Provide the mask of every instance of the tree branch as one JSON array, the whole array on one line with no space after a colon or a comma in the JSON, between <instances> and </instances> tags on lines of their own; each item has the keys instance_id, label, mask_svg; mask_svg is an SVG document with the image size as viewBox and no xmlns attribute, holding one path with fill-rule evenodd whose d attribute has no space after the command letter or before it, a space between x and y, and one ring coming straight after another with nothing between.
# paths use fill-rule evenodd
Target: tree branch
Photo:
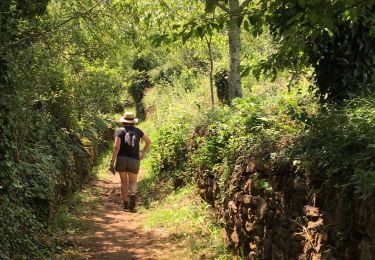
<instances>
[{"instance_id":1,"label":"tree branch","mask_svg":"<svg viewBox=\"0 0 375 260\"><path fill-rule=\"evenodd\" d=\"M91 12L98 6L106 0L99 0L99 1L87 10L81 13L75 15L65 20L51 28L45 31L40 32L35 34L31 34L27 36L9 44L0 49L0 53L4 51L6 49L13 46L21 44L30 39L31 39L42 36L49 33L53 32L57 30L61 27L73 20L86 15Z\"/></svg>"}]
</instances>

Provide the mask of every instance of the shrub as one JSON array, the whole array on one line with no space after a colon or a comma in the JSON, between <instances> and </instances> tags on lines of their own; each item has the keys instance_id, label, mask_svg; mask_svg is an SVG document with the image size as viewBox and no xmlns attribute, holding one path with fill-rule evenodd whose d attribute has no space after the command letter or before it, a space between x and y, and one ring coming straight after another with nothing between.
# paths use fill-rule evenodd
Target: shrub
<instances>
[{"instance_id":1,"label":"shrub","mask_svg":"<svg viewBox=\"0 0 375 260\"><path fill-rule=\"evenodd\" d=\"M349 188L354 186L356 193L364 198L369 198L375 196L375 149L374 141L375 131L375 100L372 96L367 98L357 98L351 101L346 102L344 106L337 106L321 112L314 120L311 129L302 138L300 143L293 148L293 153L296 158L300 158L301 163L306 170L310 172L323 172L327 181L326 185L340 187L344 189Z\"/></svg>"}]
</instances>

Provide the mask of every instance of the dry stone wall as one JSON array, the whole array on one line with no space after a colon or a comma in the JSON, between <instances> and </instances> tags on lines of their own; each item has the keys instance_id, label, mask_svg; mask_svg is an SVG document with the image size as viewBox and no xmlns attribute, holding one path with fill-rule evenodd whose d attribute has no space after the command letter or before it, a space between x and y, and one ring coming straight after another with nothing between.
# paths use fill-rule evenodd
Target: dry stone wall
<instances>
[{"instance_id":1,"label":"dry stone wall","mask_svg":"<svg viewBox=\"0 0 375 260\"><path fill-rule=\"evenodd\" d=\"M241 255L246 259L271 259L275 260L292 259L357 259L369 260L375 259L375 207L374 200L362 200L354 198L351 193L341 194L333 187L322 191L318 175L314 176L298 172L297 167L292 164L282 161L271 163L258 158L241 157L237 159L236 167L220 188L220 176L197 171L196 179L202 198L214 206L225 227L230 247L235 254ZM340 239L340 232L349 232L349 239Z\"/></svg>"}]
</instances>

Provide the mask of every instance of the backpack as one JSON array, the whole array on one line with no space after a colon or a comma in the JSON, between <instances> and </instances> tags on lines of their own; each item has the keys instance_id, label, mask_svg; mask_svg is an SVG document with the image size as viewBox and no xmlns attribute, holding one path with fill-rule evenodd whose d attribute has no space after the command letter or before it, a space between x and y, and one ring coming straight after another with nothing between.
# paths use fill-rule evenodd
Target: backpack
<instances>
[{"instance_id":1,"label":"backpack","mask_svg":"<svg viewBox=\"0 0 375 260\"><path fill-rule=\"evenodd\" d=\"M135 132L129 132L124 128L125 133L124 140L125 144L130 147L135 148L136 139L137 139Z\"/></svg>"}]
</instances>

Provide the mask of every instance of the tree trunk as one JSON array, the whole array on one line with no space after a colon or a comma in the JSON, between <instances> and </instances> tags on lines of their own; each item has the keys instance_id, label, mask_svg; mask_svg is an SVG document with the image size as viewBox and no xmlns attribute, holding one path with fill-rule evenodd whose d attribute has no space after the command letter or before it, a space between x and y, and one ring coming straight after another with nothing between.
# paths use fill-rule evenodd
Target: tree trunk
<instances>
[{"instance_id":1,"label":"tree trunk","mask_svg":"<svg viewBox=\"0 0 375 260\"><path fill-rule=\"evenodd\" d=\"M210 83L211 103L212 109L214 106L214 94L213 71L213 59L211 45L212 37L210 34L209 39L206 36L205 38L206 40L209 57L210 63L210 69L209 73Z\"/></svg>"},{"instance_id":2,"label":"tree trunk","mask_svg":"<svg viewBox=\"0 0 375 260\"><path fill-rule=\"evenodd\" d=\"M240 64L240 47L241 43L240 38L240 11L239 0L229 0L229 7L230 11L229 16L230 20L229 21L229 28L228 32L229 42L230 66L229 79L229 98L231 99L237 97L242 97L242 91L240 71L239 72Z\"/></svg>"}]
</instances>

